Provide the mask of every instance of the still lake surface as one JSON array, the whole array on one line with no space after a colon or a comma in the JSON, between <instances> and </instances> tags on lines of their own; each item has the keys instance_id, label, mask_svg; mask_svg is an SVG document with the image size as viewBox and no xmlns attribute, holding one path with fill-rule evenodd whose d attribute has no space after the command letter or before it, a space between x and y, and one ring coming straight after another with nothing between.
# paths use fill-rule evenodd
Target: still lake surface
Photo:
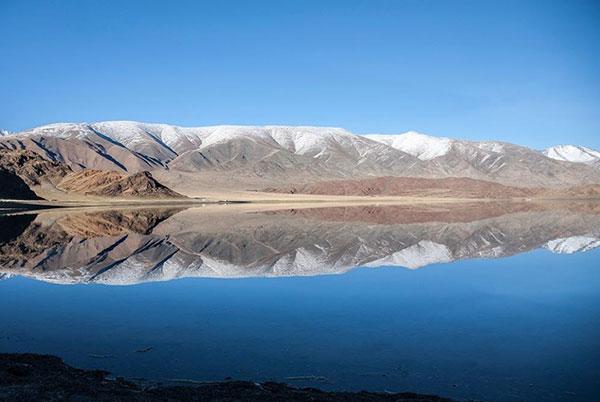
<instances>
[{"instance_id":1,"label":"still lake surface","mask_svg":"<svg viewBox=\"0 0 600 402\"><path fill-rule=\"evenodd\" d=\"M205 208L96 210L57 210L0 217L0 340L0 352L32 352L58 355L77 367L106 369L116 375L162 381L175 379L220 380L228 377L258 381L272 380L333 390L415 391L457 398L496 401L591 401L600 399L600 246L600 206L595 204L564 205L488 204L431 206L390 206L281 209L247 206L209 206Z\"/></svg>"}]
</instances>

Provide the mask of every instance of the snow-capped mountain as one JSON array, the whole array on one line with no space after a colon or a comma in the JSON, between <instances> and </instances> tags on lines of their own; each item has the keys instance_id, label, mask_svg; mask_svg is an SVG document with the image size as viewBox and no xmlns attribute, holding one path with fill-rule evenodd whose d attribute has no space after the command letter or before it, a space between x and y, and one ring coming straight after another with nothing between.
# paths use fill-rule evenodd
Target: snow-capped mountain
<instances>
[{"instance_id":1,"label":"snow-capped mountain","mask_svg":"<svg viewBox=\"0 0 600 402\"><path fill-rule=\"evenodd\" d=\"M0 129L0 137L9 135L11 134L8 130L2 129Z\"/></svg>"},{"instance_id":2,"label":"snow-capped mountain","mask_svg":"<svg viewBox=\"0 0 600 402\"><path fill-rule=\"evenodd\" d=\"M410 132L398 135L356 135L342 128L299 126L229 126L189 127L128 121L111 121L92 123L62 123L47 125L0 137L0 149L28 149L50 160L64 162L73 170L90 169L125 171L131 173L148 170L160 170L162 178L176 191L185 192L185 188L178 187L184 180L188 187L200 187L194 181L216 183L220 186L250 190L265 189L271 182L286 183L311 182L344 178L364 178L376 176L433 177L465 177L521 186L568 186L600 183L600 171L590 166L560 161L528 148L506 143L491 141L483 142L465 141Z\"/></svg>"},{"instance_id":3,"label":"snow-capped mountain","mask_svg":"<svg viewBox=\"0 0 600 402\"><path fill-rule=\"evenodd\" d=\"M579 163L592 164L598 164L600 167L600 152L583 146L567 145L558 145L560 146L551 147L544 150L543 154L550 158L557 160Z\"/></svg>"},{"instance_id":4,"label":"snow-capped mountain","mask_svg":"<svg viewBox=\"0 0 600 402\"><path fill-rule=\"evenodd\" d=\"M417 158L379 143L355 135L343 129L323 127L255 126L216 126L204 128L198 147L181 150L179 157L169 165L174 169L194 172L208 169L225 170L246 170L249 166L260 175L270 176L303 171L309 174L340 177L356 174L379 174L409 172L419 175L429 170Z\"/></svg>"},{"instance_id":5,"label":"snow-capped mountain","mask_svg":"<svg viewBox=\"0 0 600 402\"><path fill-rule=\"evenodd\" d=\"M457 140L444 137L437 137L424 134L413 131L409 131L401 134L367 134L365 137L388 145L394 148L410 154L417 157L422 160L429 160L441 157L450 153L455 148L466 147L470 147L472 152L478 149L485 152L500 154L504 153L504 143L491 141L478 142Z\"/></svg>"},{"instance_id":6,"label":"snow-capped mountain","mask_svg":"<svg viewBox=\"0 0 600 402\"><path fill-rule=\"evenodd\" d=\"M450 151L452 140L444 137L435 137L419 133L412 131L397 135L369 134L365 137L385 144L414 156L422 160L429 160L446 154Z\"/></svg>"},{"instance_id":7,"label":"snow-capped mountain","mask_svg":"<svg viewBox=\"0 0 600 402\"><path fill-rule=\"evenodd\" d=\"M541 186L554 186L569 182L574 183L581 183L574 173L583 174L590 180L595 183L597 173L590 169L565 165L534 150L525 147L503 142L493 141L481 141L481 142L452 139L444 137L435 137L411 131L401 134L393 135L370 134L365 137L385 144L419 158L443 173L437 173L441 176L466 177L484 180L494 181L510 185Z\"/></svg>"},{"instance_id":8,"label":"snow-capped mountain","mask_svg":"<svg viewBox=\"0 0 600 402\"><path fill-rule=\"evenodd\" d=\"M302 172L331 177L349 175L354 173L373 174L412 172L416 175L428 170L417 158L379 143L354 135L343 129L323 127L253 126L217 126L189 128L159 124L152 124L124 121L90 123L65 123L48 125L21 132L0 142L0 147L13 148L29 148L41 151L50 158L66 162L72 169L90 168L135 171L169 167L176 170L192 172L245 170L268 176Z\"/></svg>"}]
</instances>

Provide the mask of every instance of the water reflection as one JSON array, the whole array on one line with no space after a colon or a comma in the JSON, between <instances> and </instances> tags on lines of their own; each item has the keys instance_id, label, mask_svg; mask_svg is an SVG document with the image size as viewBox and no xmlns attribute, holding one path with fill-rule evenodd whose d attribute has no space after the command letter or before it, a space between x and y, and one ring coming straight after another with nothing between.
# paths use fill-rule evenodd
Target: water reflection
<instances>
[{"instance_id":1,"label":"water reflection","mask_svg":"<svg viewBox=\"0 0 600 402\"><path fill-rule=\"evenodd\" d=\"M188 277L217 277L224 278L322 275L344 273L358 266L373 267L389 266L417 269L428 265L472 258L492 258L512 255L539 248L558 253L585 251L600 246L600 207L593 203L564 204L484 203L429 205L353 206L321 208L306 208L238 206L216 206L182 209L56 210L37 213L0 216L0 277L19 275L56 283L96 283L123 285Z\"/></svg>"},{"instance_id":2,"label":"water reflection","mask_svg":"<svg viewBox=\"0 0 600 402\"><path fill-rule=\"evenodd\" d=\"M0 280L0 314L0 352L29 352L54 354L79 367L106 369L118 376L169 379L218 380L228 377L258 381L272 380L328 389L411 391L433 393L464 400L597 401L600 381L600 272L598 268L600 229L599 204L474 203L437 205L355 206L329 208L244 205L181 209L57 210L0 217ZM123 285L148 282L139 286L57 286L44 282ZM245 278L240 280L194 279L167 280L186 277Z\"/></svg>"}]
</instances>

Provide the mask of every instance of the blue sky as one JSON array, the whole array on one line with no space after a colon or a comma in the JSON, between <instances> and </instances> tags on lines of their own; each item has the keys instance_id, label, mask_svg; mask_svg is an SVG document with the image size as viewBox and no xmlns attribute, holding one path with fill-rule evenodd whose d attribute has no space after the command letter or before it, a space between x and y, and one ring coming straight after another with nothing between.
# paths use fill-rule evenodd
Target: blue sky
<instances>
[{"instance_id":1,"label":"blue sky","mask_svg":"<svg viewBox=\"0 0 600 402\"><path fill-rule=\"evenodd\" d=\"M575 143L600 149L600 2L596 1L322 1L78 1L0 0L0 128L18 130L51 122L125 119L189 125L236 124L338 125L357 133L395 133L409 130L468 139L499 139L539 148L560 143Z\"/></svg>"}]
</instances>

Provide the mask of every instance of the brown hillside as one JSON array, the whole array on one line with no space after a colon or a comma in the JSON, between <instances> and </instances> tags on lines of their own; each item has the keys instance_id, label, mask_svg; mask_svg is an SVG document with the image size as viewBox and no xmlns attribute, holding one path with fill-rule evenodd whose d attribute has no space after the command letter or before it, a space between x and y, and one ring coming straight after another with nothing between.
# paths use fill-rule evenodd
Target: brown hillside
<instances>
[{"instance_id":1,"label":"brown hillside","mask_svg":"<svg viewBox=\"0 0 600 402\"><path fill-rule=\"evenodd\" d=\"M67 174L57 187L61 190L80 194L113 197L132 197L173 198L179 198L184 196L171 190L154 179L149 172L142 172L131 175L127 175L119 172L109 171L87 170Z\"/></svg>"},{"instance_id":2,"label":"brown hillside","mask_svg":"<svg viewBox=\"0 0 600 402\"><path fill-rule=\"evenodd\" d=\"M28 150L2 150L0 153L0 169L16 174L29 186L39 185L45 181L55 184L60 181L60 179L72 170L60 162L49 161L38 154Z\"/></svg>"},{"instance_id":3,"label":"brown hillside","mask_svg":"<svg viewBox=\"0 0 600 402\"><path fill-rule=\"evenodd\" d=\"M513 187L486 181L467 178L448 178L432 179L408 177L379 177L371 179L329 181L278 188L271 188L264 190L269 192L294 193L321 195L373 196L419 196L442 197L473 198L507 198L528 197L538 195L541 189L536 189Z\"/></svg>"},{"instance_id":4,"label":"brown hillside","mask_svg":"<svg viewBox=\"0 0 600 402\"><path fill-rule=\"evenodd\" d=\"M21 177L12 172L0 168L0 198L5 199L33 200L40 199L29 187Z\"/></svg>"}]
</instances>

